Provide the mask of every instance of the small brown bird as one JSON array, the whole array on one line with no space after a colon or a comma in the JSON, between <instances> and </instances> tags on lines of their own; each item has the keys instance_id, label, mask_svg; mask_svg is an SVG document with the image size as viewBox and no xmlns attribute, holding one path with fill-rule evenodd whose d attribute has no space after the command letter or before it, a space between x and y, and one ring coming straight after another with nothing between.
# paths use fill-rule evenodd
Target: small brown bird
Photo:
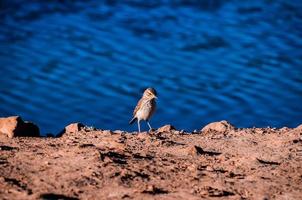
<instances>
[{"instance_id":1,"label":"small brown bird","mask_svg":"<svg viewBox=\"0 0 302 200\"><path fill-rule=\"evenodd\" d=\"M156 103L155 99L157 99L157 93L155 89L151 88L147 88L144 92L142 97L139 101L133 113L133 117L129 123L129 124L133 124L137 119L138 129L140 133L140 121L143 120L147 121L147 123L151 131L152 128L149 122L149 120L153 114L156 108Z\"/></svg>"}]
</instances>

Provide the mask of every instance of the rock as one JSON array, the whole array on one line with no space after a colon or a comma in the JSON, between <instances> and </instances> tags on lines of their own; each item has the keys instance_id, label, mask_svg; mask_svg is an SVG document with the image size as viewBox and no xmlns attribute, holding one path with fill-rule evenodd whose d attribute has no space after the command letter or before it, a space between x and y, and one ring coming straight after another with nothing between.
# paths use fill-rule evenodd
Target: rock
<instances>
[{"instance_id":1,"label":"rock","mask_svg":"<svg viewBox=\"0 0 302 200\"><path fill-rule=\"evenodd\" d=\"M69 124L69 125L65 127L65 133L74 133L80 131L82 127L83 129L84 125L80 123L71 123L73 124Z\"/></svg>"},{"instance_id":2,"label":"rock","mask_svg":"<svg viewBox=\"0 0 302 200\"><path fill-rule=\"evenodd\" d=\"M86 132L92 131L96 131L98 129L92 126L85 126L84 129Z\"/></svg>"},{"instance_id":3,"label":"rock","mask_svg":"<svg viewBox=\"0 0 302 200\"><path fill-rule=\"evenodd\" d=\"M38 126L37 126L31 122L27 122L27 121L24 122L20 116L12 116L10 117L4 118L0 118L0 134L4 134L11 138L19 136L39 137L40 136L40 132Z\"/></svg>"},{"instance_id":4,"label":"rock","mask_svg":"<svg viewBox=\"0 0 302 200\"><path fill-rule=\"evenodd\" d=\"M38 137L40 136L40 132L38 126L31 122L25 121L22 125L19 131L19 134L15 135L17 136L27 136Z\"/></svg>"},{"instance_id":5,"label":"rock","mask_svg":"<svg viewBox=\"0 0 302 200\"><path fill-rule=\"evenodd\" d=\"M298 126L293 130L297 131L302 132L302 124Z\"/></svg>"},{"instance_id":6,"label":"rock","mask_svg":"<svg viewBox=\"0 0 302 200\"><path fill-rule=\"evenodd\" d=\"M229 130L233 130L236 128L228 122L224 120L219 122L214 122L207 125L202 129L202 132L206 132L204 133L211 131L222 132L231 131Z\"/></svg>"},{"instance_id":7,"label":"rock","mask_svg":"<svg viewBox=\"0 0 302 200\"><path fill-rule=\"evenodd\" d=\"M72 123L70 124L64 128L64 130L59 133L58 136L59 137L60 137L65 134L75 133L79 131L86 126L81 123Z\"/></svg>"},{"instance_id":8,"label":"rock","mask_svg":"<svg viewBox=\"0 0 302 200\"><path fill-rule=\"evenodd\" d=\"M192 164L192 165L187 166L187 170L192 171L190 172L195 172L197 169L197 165L196 164Z\"/></svg>"},{"instance_id":9,"label":"rock","mask_svg":"<svg viewBox=\"0 0 302 200\"><path fill-rule=\"evenodd\" d=\"M101 134L108 135L112 135L114 133L110 130L105 130L101 131L103 133Z\"/></svg>"},{"instance_id":10,"label":"rock","mask_svg":"<svg viewBox=\"0 0 302 200\"><path fill-rule=\"evenodd\" d=\"M194 146L189 146L187 149L187 154L193 156L199 155L202 154L203 150L201 147L193 145Z\"/></svg>"},{"instance_id":11,"label":"rock","mask_svg":"<svg viewBox=\"0 0 302 200\"><path fill-rule=\"evenodd\" d=\"M168 193L168 191L161 188L157 187L153 185L148 185L146 189L143 191L141 192L144 193L150 194L154 195L159 194L164 194Z\"/></svg>"},{"instance_id":12,"label":"rock","mask_svg":"<svg viewBox=\"0 0 302 200\"><path fill-rule=\"evenodd\" d=\"M126 132L120 130L116 130L112 132L115 134L122 134Z\"/></svg>"},{"instance_id":13,"label":"rock","mask_svg":"<svg viewBox=\"0 0 302 200\"><path fill-rule=\"evenodd\" d=\"M173 130L175 130L175 128L171 125L166 125L164 126L159 128L158 131L159 132L169 132Z\"/></svg>"}]
</instances>

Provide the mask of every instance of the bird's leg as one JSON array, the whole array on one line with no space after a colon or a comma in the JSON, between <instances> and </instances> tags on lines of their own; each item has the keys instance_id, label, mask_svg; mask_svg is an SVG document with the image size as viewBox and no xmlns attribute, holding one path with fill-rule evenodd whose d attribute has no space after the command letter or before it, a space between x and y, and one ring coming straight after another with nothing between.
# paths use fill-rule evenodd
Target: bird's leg
<instances>
[{"instance_id":1,"label":"bird's leg","mask_svg":"<svg viewBox=\"0 0 302 200\"><path fill-rule=\"evenodd\" d=\"M140 133L140 120L137 120L139 133Z\"/></svg>"},{"instance_id":2,"label":"bird's leg","mask_svg":"<svg viewBox=\"0 0 302 200\"><path fill-rule=\"evenodd\" d=\"M147 123L149 127L149 131L153 130L152 129L151 125L150 124L148 120Z\"/></svg>"}]
</instances>

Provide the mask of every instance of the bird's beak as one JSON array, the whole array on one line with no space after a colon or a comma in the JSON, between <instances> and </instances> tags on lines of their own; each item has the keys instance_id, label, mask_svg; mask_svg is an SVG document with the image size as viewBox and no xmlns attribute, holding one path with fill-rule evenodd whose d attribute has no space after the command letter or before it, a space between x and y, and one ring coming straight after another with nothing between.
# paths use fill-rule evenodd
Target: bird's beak
<instances>
[{"instance_id":1,"label":"bird's beak","mask_svg":"<svg viewBox=\"0 0 302 200\"><path fill-rule=\"evenodd\" d=\"M157 99L157 96L153 95L154 98Z\"/></svg>"}]
</instances>

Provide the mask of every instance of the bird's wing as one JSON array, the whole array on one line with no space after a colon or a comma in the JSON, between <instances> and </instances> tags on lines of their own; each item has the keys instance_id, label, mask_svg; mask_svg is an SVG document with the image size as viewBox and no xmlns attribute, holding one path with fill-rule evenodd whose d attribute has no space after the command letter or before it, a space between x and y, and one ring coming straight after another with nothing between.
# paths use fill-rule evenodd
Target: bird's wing
<instances>
[{"instance_id":1,"label":"bird's wing","mask_svg":"<svg viewBox=\"0 0 302 200\"><path fill-rule=\"evenodd\" d=\"M135 117L137 112L141 107L143 103L143 98L141 98L136 106L134 110L133 115Z\"/></svg>"}]
</instances>

